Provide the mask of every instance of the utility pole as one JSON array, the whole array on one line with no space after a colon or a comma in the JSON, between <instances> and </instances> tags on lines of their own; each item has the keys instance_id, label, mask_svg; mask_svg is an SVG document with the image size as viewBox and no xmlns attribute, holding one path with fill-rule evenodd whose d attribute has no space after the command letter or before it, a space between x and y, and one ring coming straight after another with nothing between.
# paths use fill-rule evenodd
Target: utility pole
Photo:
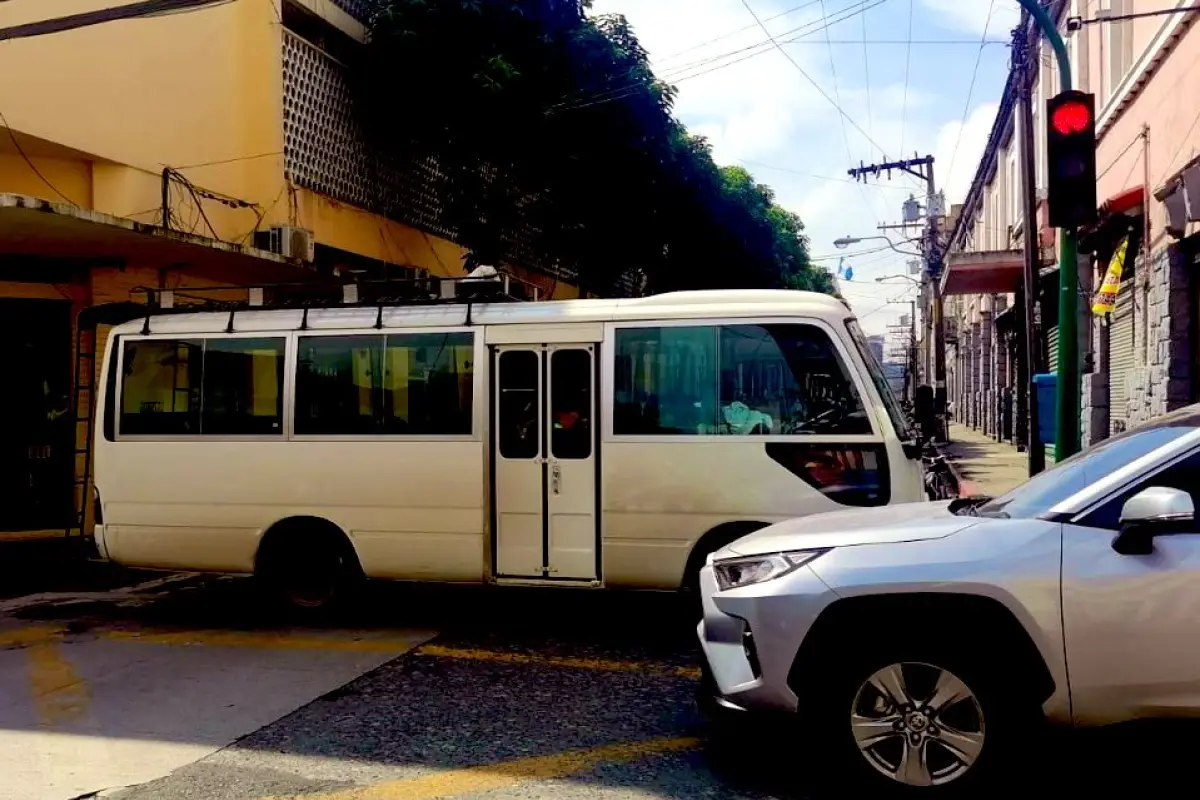
<instances>
[{"instance_id":1,"label":"utility pole","mask_svg":"<svg viewBox=\"0 0 1200 800\"><path fill-rule=\"evenodd\" d=\"M890 304L897 304L902 305L906 302L910 305L910 315L906 333L909 345L905 348L907 364L906 385L905 395L911 402L915 403L916 397L916 386L919 375L916 328L916 299L907 301L894 299L886 302Z\"/></svg>"},{"instance_id":2,"label":"utility pole","mask_svg":"<svg viewBox=\"0 0 1200 800\"><path fill-rule=\"evenodd\" d=\"M909 358L911 366L913 378L912 380L910 400L915 404L916 396L915 391L916 381L918 373L917 368L917 361L918 357L917 348L916 317L916 301L914 298L910 303L909 349Z\"/></svg>"},{"instance_id":3,"label":"utility pole","mask_svg":"<svg viewBox=\"0 0 1200 800\"><path fill-rule=\"evenodd\" d=\"M1029 58L1031 43L1027 34L1028 12L1023 12L1021 23L1013 32L1012 50L1014 67L1017 72L1017 85L1022 186L1024 215L1024 260L1023 301L1024 325L1019 327L1018 335L1024 360L1024 370L1017 370L1022 379L1018 385L1018 415L1024 407L1027 411L1025 429L1028 459L1028 474L1032 477L1045 469L1045 449L1040 440L1039 409L1035 380L1040 368L1040 347L1035 335L1035 303L1038 295L1037 288L1040 269L1040 249L1037 236L1036 213L1036 174L1033 121L1033 86L1034 72Z\"/></svg>"},{"instance_id":4,"label":"utility pole","mask_svg":"<svg viewBox=\"0 0 1200 800\"><path fill-rule=\"evenodd\" d=\"M868 165L860 163L859 167L848 170L850 176L857 179L884 174L890 178L893 171L898 171L913 175L926 183L926 226L921 247L926 263L925 278L930 290L929 318L932 323L933 331L934 413L938 421L938 434L943 441L947 439L945 428L946 390L945 348L943 305L940 284L943 270L944 248L939 227L940 213L934 213L934 203L938 202L934 174L934 156L926 156Z\"/></svg>"}]
</instances>

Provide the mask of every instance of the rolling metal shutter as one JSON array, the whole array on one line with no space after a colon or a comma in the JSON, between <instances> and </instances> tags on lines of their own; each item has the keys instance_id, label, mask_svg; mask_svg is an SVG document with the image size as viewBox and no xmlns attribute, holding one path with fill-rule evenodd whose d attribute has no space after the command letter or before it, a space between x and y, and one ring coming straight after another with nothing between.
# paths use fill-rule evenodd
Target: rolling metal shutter
<instances>
[{"instance_id":1,"label":"rolling metal shutter","mask_svg":"<svg viewBox=\"0 0 1200 800\"><path fill-rule=\"evenodd\" d=\"M1129 395L1127 379L1135 367L1133 281L1122 282L1118 295L1115 312L1110 316L1108 331L1109 353L1109 403L1110 435L1125 430L1128 418L1128 403Z\"/></svg>"},{"instance_id":2,"label":"rolling metal shutter","mask_svg":"<svg viewBox=\"0 0 1200 800\"><path fill-rule=\"evenodd\" d=\"M1047 356L1046 373L1052 373L1056 372L1058 363L1058 351L1059 327L1053 326L1047 332Z\"/></svg>"}]
</instances>

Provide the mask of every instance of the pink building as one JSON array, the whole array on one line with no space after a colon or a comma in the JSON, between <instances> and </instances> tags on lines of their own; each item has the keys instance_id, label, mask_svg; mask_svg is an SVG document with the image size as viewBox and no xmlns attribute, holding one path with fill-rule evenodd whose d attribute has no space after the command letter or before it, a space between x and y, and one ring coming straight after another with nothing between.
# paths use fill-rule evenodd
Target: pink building
<instances>
[{"instance_id":1,"label":"pink building","mask_svg":"<svg viewBox=\"0 0 1200 800\"><path fill-rule=\"evenodd\" d=\"M1200 271L1193 266L1200 253L1200 177L1200 14L1189 0L1057 0L1049 9L1068 45L1076 88L1096 95L1099 222L1080 236L1080 335L1083 444L1089 444L1200 398ZM968 196L958 214L942 279L948 329L949 391L966 423L1015 444L1023 439L1020 420L1025 416L1019 344L1025 327L1022 291L1025 235L1016 73L1007 83L998 117ZM1035 338L1041 349L1039 372L1053 371L1057 363L1057 269L1054 231L1045 227L1045 100L1061 90L1049 45L1039 38L1033 61L1034 153L1039 214L1035 222L1041 275L1035 297ZM1092 312L1092 295L1121 249L1126 253L1115 312L1097 315Z\"/></svg>"}]
</instances>

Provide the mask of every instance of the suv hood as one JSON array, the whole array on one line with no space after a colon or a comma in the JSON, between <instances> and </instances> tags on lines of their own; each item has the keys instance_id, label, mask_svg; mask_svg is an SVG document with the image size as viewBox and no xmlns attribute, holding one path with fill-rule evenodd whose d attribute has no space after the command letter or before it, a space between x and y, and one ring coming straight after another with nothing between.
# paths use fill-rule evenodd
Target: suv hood
<instances>
[{"instance_id":1,"label":"suv hood","mask_svg":"<svg viewBox=\"0 0 1200 800\"><path fill-rule=\"evenodd\" d=\"M895 543L943 538L980 522L979 517L957 516L949 512L950 501L935 502L920 502L864 509L858 509L823 513L792 519L769 526L739 539L716 553L715 558L758 555L793 550L834 548L857 545Z\"/></svg>"}]
</instances>

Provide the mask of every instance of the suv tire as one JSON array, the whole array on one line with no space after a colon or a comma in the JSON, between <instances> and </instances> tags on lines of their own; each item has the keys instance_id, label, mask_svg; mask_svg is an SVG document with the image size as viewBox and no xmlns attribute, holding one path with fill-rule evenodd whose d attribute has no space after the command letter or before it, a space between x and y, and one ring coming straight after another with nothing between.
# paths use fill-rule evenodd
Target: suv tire
<instances>
[{"instance_id":1,"label":"suv tire","mask_svg":"<svg viewBox=\"0 0 1200 800\"><path fill-rule=\"evenodd\" d=\"M843 786L846 778L878 797L976 797L986 789L994 789L1000 777L1021 766L1016 746L1027 755L1038 751L1032 740L1041 728L1040 709L1019 690L1015 674L1004 675L996 668L1004 659L992 659L960 638L956 643L898 645L863 648L825 672L825 686L812 686L806 706L812 715L802 727L813 735L814 745L825 751L836 772L829 776Z\"/></svg>"}]
</instances>

